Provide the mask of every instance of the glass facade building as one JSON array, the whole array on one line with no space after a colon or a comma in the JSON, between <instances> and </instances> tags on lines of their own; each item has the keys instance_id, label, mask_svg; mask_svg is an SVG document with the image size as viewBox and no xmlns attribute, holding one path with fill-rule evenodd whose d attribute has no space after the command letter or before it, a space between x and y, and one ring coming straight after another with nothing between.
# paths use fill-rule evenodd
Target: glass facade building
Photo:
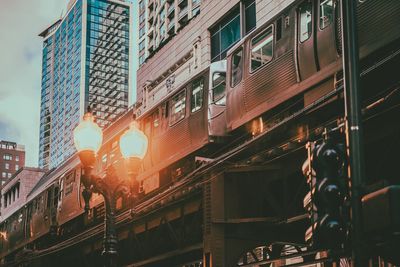
<instances>
[{"instance_id":1,"label":"glass facade building","mask_svg":"<svg viewBox=\"0 0 400 267\"><path fill-rule=\"evenodd\" d=\"M54 168L75 153L72 132L82 117L88 105L90 106L97 118L97 122L101 127L105 127L110 123L121 113L127 109L129 103L130 79L129 67L131 58L132 30L133 21L132 17L131 4L121 0L70 0L67 14L40 34L44 38L43 45L42 78L40 123L39 164L40 168Z\"/></svg>"}]
</instances>

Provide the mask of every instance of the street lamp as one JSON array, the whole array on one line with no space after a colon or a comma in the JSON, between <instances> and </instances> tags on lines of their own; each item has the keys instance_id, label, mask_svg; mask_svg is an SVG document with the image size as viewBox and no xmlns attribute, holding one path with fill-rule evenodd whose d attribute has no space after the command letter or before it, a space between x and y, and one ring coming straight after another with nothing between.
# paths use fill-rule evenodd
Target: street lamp
<instances>
[{"instance_id":1,"label":"street lamp","mask_svg":"<svg viewBox=\"0 0 400 267\"><path fill-rule=\"evenodd\" d=\"M81 179L82 183L85 187L82 193L85 203L85 210L89 210L89 202L92 192L100 194L104 197L105 213L105 228L102 254L104 257L106 267L112 267L117 266L117 247L118 239L115 225L116 203L117 199L125 195L131 194L132 203L133 205L138 183L136 178L139 170L141 160L143 159L147 151L147 147L148 143L146 135L138 129L136 122L132 123L127 131L120 137L120 149L121 153L125 159L129 177L132 181L128 182L121 179L116 175L115 169L111 165L106 171L106 175L102 177L93 173L97 153L102 143L102 132L99 126L94 121L94 116L89 112L84 115L83 120L74 130L74 142L83 167L83 173Z\"/></svg>"}]
</instances>

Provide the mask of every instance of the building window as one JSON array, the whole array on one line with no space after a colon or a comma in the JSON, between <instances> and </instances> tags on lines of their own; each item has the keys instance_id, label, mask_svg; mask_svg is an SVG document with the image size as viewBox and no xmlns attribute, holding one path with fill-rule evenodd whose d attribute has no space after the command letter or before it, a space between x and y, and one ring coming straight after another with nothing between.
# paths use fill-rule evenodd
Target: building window
<instances>
[{"instance_id":1,"label":"building window","mask_svg":"<svg viewBox=\"0 0 400 267\"><path fill-rule=\"evenodd\" d=\"M211 41L211 61L213 62L221 60L225 58L228 50L246 34L256 27L256 5L255 0L247 0L240 2L240 4L244 13L241 16L240 11L241 7L239 5L235 8L217 25L210 29ZM242 33L241 31L241 23L244 25Z\"/></svg>"},{"instance_id":2,"label":"building window","mask_svg":"<svg viewBox=\"0 0 400 267\"><path fill-rule=\"evenodd\" d=\"M145 1L144 0L140 2L139 5L139 9L142 10L144 9L145 5Z\"/></svg>"},{"instance_id":3,"label":"building window","mask_svg":"<svg viewBox=\"0 0 400 267\"><path fill-rule=\"evenodd\" d=\"M5 163L5 168L7 171L10 167L9 163Z\"/></svg>"},{"instance_id":4,"label":"building window","mask_svg":"<svg viewBox=\"0 0 400 267\"><path fill-rule=\"evenodd\" d=\"M170 100L170 116L169 125L171 126L181 120L185 117L186 97L186 90L184 90L180 92Z\"/></svg>"},{"instance_id":5,"label":"building window","mask_svg":"<svg viewBox=\"0 0 400 267\"><path fill-rule=\"evenodd\" d=\"M12 174L11 173L7 173L7 177L10 178L11 178Z\"/></svg>"},{"instance_id":6,"label":"building window","mask_svg":"<svg viewBox=\"0 0 400 267\"><path fill-rule=\"evenodd\" d=\"M236 42L240 40L241 35L240 26L240 9L237 7L225 18L220 23L210 30L211 38L211 61L213 62L218 61L224 59L229 48L231 48Z\"/></svg>"},{"instance_id":7,"label":"building window","mask_svg":"<svg viewBox=\"0 0 400 267\"><path fill-rule=\"evenodd\" d=\"M19 162L17 161L19 161L19 156L17 154L15 157L15 161Z\"/></svg>"},{"instance_id":8,"label":"building window","mask_svg":"<svg viewBox=\"0 0 400 267\"><path fill-rule=\"evenodd\" d=\"M231 66L231 87L233 87L237 85L242 79L242 68L243 62L242 64L243 58L243 51L241 47L239 50L234 53L233 53L232 57Z\"/></svg>"},{"instance_id":9,"label":"building window","mask_svg":"<svg viewBox=\"0 0 400 267\"><path fill-rule=\"evenodd\" d=\"M2 172L2 178L7 178L7 173L6 172Z\"/></svg>"},{"instance_id":10,"label":"building window","mask_svg":"<svg viewBox=\"0 0 400 267\"><path fill-rule=\"evenodd\" d=\"M271 25L270 27L260 34L252 39L251 44L251 71L253 72L258 69L272 60L273 54L273 28Z\"/></svg>"},{"instance_id":11,"label":"building window","mask_svg":"<svg viewBox=\"0 0 400 267\"><path fill-rule=\"evenodd\" d=\"M144 13L140 15L139 18L139 23L142 23L145 19L145 13Z\"/></svg>"},{"instance_id":12,"label":"building window","mask_svg":"<svg viewBox=\"0 0 400 267\"><path fill-rule=\"evenodd\" d=\"M320 29L323 29L330 25L333 20L333 10L334 12L333 1L331 0L321 0L320 5L320 16L319 25Z\"/></svg>"},{"instance_id":13,"label":"building window","mask_svg":"<svg viewBox=\"0 0 400 267\"><path fill-rule=\"evenodd\" d=\"M8 154L4 154L3 157L4 160L12 160L12 155Z\"/></svg>"},{"instance_id":14,"label":"building window","mask_svg":"<svg viewBox=\"0 0 400 267\"><path fill-rule=\"evenodd\" d=\"M203 104L203 90L204 84L203 79L198 79L200 80L197 80L192 83L191 102L191 111L192 113L197 111L201 109Z\"/></svg>"},{"instance_id":15,"label":"building window","mask_svg":"<svg viewBox=\"0 0 400 267\"><path fill-rule=\"evenodd\" d=\"M141 27L139 30L139 37L140 39L143 35L144 37L145 31L145 27Z\"/></svg>"},{"instance_id":16,"label":"building window","mask_svg":"<svg viewBox=\"0 0 400 267\"><path fill-rule=\"evenodd\" d=\"M309 2L305 2L299 6L299 19L300 21L299 25L300 29L299 30L299 38L300 42L303 42L310 38L312 30L312 4Z\"/></svg>"},{"instance_id":17,"label":"building window","mask_svg":"<svg viewBox=\"0 0 400 267\"><path fill-rule=\"evenodd\" d=\"M19 169L19 165L17 163L15 166L15 170L18 171Z\"/></svg>"},{"instance_id":18,"label":"building window","mask_svg":"<svg viewBox=\"0 0 400 267\"><path fill-rule=\"evenodd\" d=\"M142 51L145 47L145 40L142 40L139 44L139 51Z\"/></svg>"},{"instance_id":19,"label":"building window","mask_svg":"<svg viewBox=\"0 0 400 267\"><path fill-rule=\"evenodd\" d=\"M139 65L142 65L143 64L145 60L145 56L143 55L139 57Z\"/></svg>"},{"instance_id":20,"label":"building window","mask_svg":"<svg viewBox=\"0 0 400 267\"><path fill-rule=\"evenodd\" d=\"M212 81L212 87L213 85L212 92L212 100L213 104L220 105L225 105L226 99L225 95L226 77L226 73L223 73L217 72L213 74Z\"/></svg>"},{"instance_id":21,"label":"building window","mask_svg":"<svg viewBox=\"0 0 400 267\"><path fill-rule=\"evenodd\" d=\"M255 28L256 28L256 5L255 0L251 0L249 1L245 1L244 3L244 7L245 15L244 13L245 19L245 34L249 33L249 32Z\"/></svg>"}]
</instances>

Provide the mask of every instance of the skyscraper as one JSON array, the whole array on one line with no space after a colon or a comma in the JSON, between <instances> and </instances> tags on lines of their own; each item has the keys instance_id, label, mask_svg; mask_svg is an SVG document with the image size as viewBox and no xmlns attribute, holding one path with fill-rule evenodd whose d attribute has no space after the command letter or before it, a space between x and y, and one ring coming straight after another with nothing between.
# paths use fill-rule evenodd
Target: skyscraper
<instances>
[{"instance_id":1,"label":"skyscraper","mask_svg":"<svg viewBox=\"0 0 400 267\"><path fill-rule=\"evenodd\" d=\"M96 115L98 124L102 127L107 126L114 118L128 107L130 87L132 41L133 37L132 32L133 19L132 4L122 0L71 0L68 5L66 14L60 19L39 34L43 39L42 83L41 98L39 156L39 167L44 168L54 168L74 153L73 139L72 132L82 117L89 104Z\"/></svg>"}]
</instances>

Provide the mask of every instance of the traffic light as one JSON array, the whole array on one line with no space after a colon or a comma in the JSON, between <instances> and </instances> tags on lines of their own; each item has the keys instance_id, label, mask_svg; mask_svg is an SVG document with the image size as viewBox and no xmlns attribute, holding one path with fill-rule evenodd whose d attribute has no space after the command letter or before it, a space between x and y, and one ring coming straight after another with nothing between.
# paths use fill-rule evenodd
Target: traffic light
<instances>
[{"instance_id":1,"label":"traffic light","mask_svg":"<svg viewBox=\"0 0 400 267\"><path fill-rule=\"evenodd\" d=\"M334 143L330 140L325 140L320 143L311 142L307 144L308 157L303 166L303 173L306 177L310 190L303 200L304 207L309 214L311 222L311 226L307 229L305 237L307 244L315 248L332 249L338 249L342 247L345 239L347 230L346 223L347 208L345 207L345 203L347 196L347 180L346 157L344 145Z\"/></svg>"}]
</instances>

